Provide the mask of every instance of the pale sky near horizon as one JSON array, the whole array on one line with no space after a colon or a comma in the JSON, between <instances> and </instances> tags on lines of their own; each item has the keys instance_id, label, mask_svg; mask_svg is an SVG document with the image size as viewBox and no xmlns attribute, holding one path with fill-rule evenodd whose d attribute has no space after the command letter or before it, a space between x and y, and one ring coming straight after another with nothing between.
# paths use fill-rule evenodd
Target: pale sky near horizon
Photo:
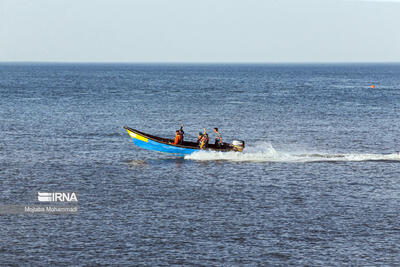
<instances>
[{"instance_id":1,"label":"pale sky near horizon","mask_svg":"<svg viewBox=\"0 0 400 267\"><path fill-rule=\"evenodd\" d=\"M86 62L263 62L267 63L286 62L400 62L400 1L396 0L353 0L170 0L0 0L0 62L15 61Z\"/></svg>"}]
</instances>

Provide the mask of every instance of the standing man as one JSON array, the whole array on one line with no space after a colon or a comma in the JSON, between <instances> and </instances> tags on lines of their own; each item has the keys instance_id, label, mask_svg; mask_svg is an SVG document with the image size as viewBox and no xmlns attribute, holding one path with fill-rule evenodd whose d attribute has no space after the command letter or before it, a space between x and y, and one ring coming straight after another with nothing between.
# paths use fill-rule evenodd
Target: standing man
<instances>
[{"instance_id":1,"label":"standing man","mask_svg":"<svg viewBox=\"0 0 400 267\"><path fill-rule=\"evenodd\" d=\"M222 141L222 136L218 130L218 128L214 128L214 131L216 135L215 140L215 144L217 148L218 148L222 147L223 142Z\"/></svg>"}]
</instances>

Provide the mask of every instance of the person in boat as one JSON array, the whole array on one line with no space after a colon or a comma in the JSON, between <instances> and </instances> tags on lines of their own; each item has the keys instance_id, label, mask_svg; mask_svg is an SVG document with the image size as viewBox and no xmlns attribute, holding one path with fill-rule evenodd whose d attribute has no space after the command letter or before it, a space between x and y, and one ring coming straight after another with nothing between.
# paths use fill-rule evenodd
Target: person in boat
<instances>
[{"instance_id":1,"label":"person in boat","mask_svg":"<svg viewBox=\"0 0 400 267\"><path fill-rule=\"evenodd\" d=\"M218 148L222 147L223 143L222 140L222 136L220 132L219 133L218 128L214 128L214 131L216 135L215 140L215 146Z\"/></svg>"},{"instance_id":2,"label":"person in boat","mask_svg":"<svg viewBox=\"0 0 400 267\"><path fill-rule=\"evenodd\" d=\"M176 130L175 138L173 144L183 144L184 134L183 128L184 124L182 124L179 130Z\"/></svg>"},{"instance_id":3,"label":"person in boat","mask_svg":"<svg viewBox=\"0 0 400 267\"><path fill-rule=\"evenodd\" d=\"M183 128L184 124L182 124L179 130L179 131L182 136L182 140L183 142L183 137L184 133Z\"/></svg>"},{"instance_id":4,"label":"person in boat","mask_svg":"<svg viewBox=\"0 0 400 267\"><path fill-rule=\"evenodd\" d=\"M200 147L201 149L206 148L207 148L209 142L209 138L207 132L206 133L206 128L204 128L204 132L201 139L200 140Z\"/></svg>"},{"instance_id":5,"label":"person in boat","mask_svg":"<svg viewBox=\"0 0 400 267\"><path fill-rule=\"evenodd\" d=\"M199 131L197 139L197 143L199 146L203 135L201 131L200 133Z\"/></svg>"},{"instance_id":6,"label":"person in boat","mask_svg":"<svg viewBox=\"0 0 400 267\"><path fill-rule=\"evenodd\" d=\"M173 144L182 144L183 140L183 136L180 131L181 130L176 130L175 138Z\"/></svg>"}]
</instances>

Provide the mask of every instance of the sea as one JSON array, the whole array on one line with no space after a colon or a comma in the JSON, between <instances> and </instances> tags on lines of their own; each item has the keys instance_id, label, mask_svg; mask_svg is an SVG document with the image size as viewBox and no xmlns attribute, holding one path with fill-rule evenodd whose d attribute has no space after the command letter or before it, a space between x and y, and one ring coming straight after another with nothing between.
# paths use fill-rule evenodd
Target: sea
<instances>
[{"instance_id":1,"label":"sea","mask_svg":"<svg viewBox=\"0 0 400 267\"><path fill-rule=\"evenodd\" d=\"M67 192L76 194L78 211L74 214L23 213L0 215L0 266L259 266L400 266L400 64L146 64L0 63L0 205L38 205L38 192ZM212 128L218 127L225 142L245 140L244 153L199 152L184 157L144 150L134 145L123 125L157 136L172 138L183 122L186 140L194 140L205 127L213 140Z\"/></svg>"}]
</instances>

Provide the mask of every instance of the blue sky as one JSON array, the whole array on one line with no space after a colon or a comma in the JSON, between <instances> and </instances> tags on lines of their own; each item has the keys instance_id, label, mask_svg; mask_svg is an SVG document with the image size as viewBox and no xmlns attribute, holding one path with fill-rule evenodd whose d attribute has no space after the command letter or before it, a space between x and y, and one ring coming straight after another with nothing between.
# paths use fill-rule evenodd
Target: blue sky
<instances>
[{"instance_id":1,"label":"blue sky","mask_svg":"<svg viewBox=\"0 0 400 267\"><path fill-rule=\"evenodd\" d=\"M393 1L299 0L147 0L67 0L0 0L0 61L100 62L400 62L400 1Z\"/></svg>"}]
</instances>

